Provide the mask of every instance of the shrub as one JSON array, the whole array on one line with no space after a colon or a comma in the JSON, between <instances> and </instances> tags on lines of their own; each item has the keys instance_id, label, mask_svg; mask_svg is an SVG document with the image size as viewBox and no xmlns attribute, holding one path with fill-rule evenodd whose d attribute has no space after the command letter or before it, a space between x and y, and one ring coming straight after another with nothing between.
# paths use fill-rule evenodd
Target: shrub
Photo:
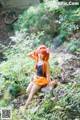
<instances>
[{"instance_id":1,"label":"shrub","mask_svg":"<svg viewBox=\"0 0 80 120\"><path fill-rule=\"evenodd\" d=\"M2 88L1 86L2 91L3 89L4 86L5 89L7 89L11 84L9 83L12 83L14 81L20 82L18 84L18 85L16 85L14 84L12 87L12 89L11 94L15 96L19 91L21 91L20 87L21 86L22 86L23 86L24 90L25 90L30 80L30 75L34 73L34 63L33 65L34 61L30 61L30 60L27 54L32 50L30 49L36 49L33 45L34 41L30 40L28 36L26 36L26 32L17 32L15 36L13 37L11 37L13 42L16 44L12 45L11 45L9 49L4 52L4 54L7 59L7 61L3 61L0 65L0 72L2 75L1 79L2 79L4 85ZM34 39L33 35L32 38L33 39ZM31 72L32 70L33 72ZM18 87L19 84L20 86L19 85Z\"/></svg>"},{"instance_id":2,"label":"shrub","mask_svg":"<svg viewBox=\"0 0 80 120\"><path fill-rule=\"evenodd\" d=\"M71 35L75 32L77 32L79 28L79 23L80 19L79 14L80 8L79 8L75 10L70 10L70 8L67 12L66 9L61 6L56 5L58 6L57 7L49 6L49 4L43 3L45 4L41 4L37 6L32 6L28 8L30 9L25 10L24 13L22 13L19 17L18 22L14 24L14 26L15 30L19 30L20 31L22 29L26 28L28 33L29 33L29 35L33 33L38 34L38 32L44 32L44 34L39 38L40 40L40 44L44 43L48 45L49 43L50 45L48 46L50 46L54 37L58 35L58 38L55 38L58 40L56 40L57 42L53 44L58 44L54 46L56 46L60 45L64 41L62 37L61 38L62 34L64 36L63 34L66 34L66 38ZM59 41L59 45L58 43Z\"/></svg>"},{"instance_id":3,"label":"shrub","mask_svg":"<svg viewBox=\"0 0 80 120\"><path fill-rule=\"evenodd\" d=\"M74 53L79 50L80 42L78 40L74 40L70 42L67 47L67 51L71 52L69 53Z\"/></svg>"},{"instance_id":4,"label":"shrub","mask_svg":"<svg viewBox=\"0 0 80 120\"><path fill-rule=\"evenodd\" d=\"M20 95L21 89L20 85L18 84L13 84L10 89L10 91L9 91L11 95L16 97L16 96Z\"/></svg>"},{"instance_id":5,"label":"shrub","mask_svg":"<svg viewBox=\"0 0 80 120\"><path fill-rule=\"evenodd\" d=\"M55 38L53 42L54 46L57 47L61 45L66 39L65 35L63 34L64 35L60 35Z\"/></svg>"},{"instance_id":6,"label":"shrub","mask_svg":"<svg viewBox=\"0 0 80 120\"><path fill-rule=\"evenodd\" d=\"M43 43L43 44L47 42L48 41L49 41L48 43L50 42L53 36L55 36L56 32L56 26L54 21L52 20L55 19L56 19L56 14L58 10L58 12L61 11L60 7L57 11L56 7L53 11L45 4L40 4L39 6L35 7L31 6L27 11L26 9L22 15L21 14L18 21L14 26L15 30L20 30L26 28L28 33L30 34L33 33L37 34L38 32L42 32L42 31L44 32L44 36L41 36L40 39L41 43Z\"/></svg>"}]
</instances>

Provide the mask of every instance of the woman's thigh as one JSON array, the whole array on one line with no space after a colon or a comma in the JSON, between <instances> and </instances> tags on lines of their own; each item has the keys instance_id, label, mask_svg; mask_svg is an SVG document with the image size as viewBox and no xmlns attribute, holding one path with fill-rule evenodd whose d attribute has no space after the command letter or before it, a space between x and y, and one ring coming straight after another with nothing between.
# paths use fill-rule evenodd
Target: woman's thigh
<instances>
[{"instance_id":1,"label":"woman's thigh","mask_svg":"<svg viewBox=\"0 0 80 120\"><path fill-rule=\"evenodd\" d=\"M31 89L30 94L34 95L34 94L42 87L36 84L34 82L33 85Z\"/></svg>"},{"instance_id":2,"label":"woman's thigh","mask_svg":"<svg viewBox=\"0 0 80 120\"><path fill-rule=\"evenodd\" d=\"M32 87L34 83L32 82L31 81L26 90L27 93L30 93Z\"/></svg>"}]
</instances>

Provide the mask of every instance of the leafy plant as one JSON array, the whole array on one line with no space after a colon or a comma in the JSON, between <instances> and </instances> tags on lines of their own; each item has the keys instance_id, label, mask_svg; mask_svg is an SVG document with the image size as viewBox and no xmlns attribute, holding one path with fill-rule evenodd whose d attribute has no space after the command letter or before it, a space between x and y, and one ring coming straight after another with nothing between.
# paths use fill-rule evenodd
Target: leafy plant
<instances>
[{"instance_id":1,"label":"leafy plant","mask_svg":"<svg viewBox=\"0 0 80 120\"><path fill-rule=\"evenodd\" d=\"M71 53L76 53L74 52L78 51L80 44L80 42L78 40L74 40L70 42L67 47L67 51L69 51Z\"/></svg>"},{"instance_id":2,"label":"leafy plant","mask_svg":"<svg viewBox=\"0 0 80 120\"><path fill-rule=\"evenodd\" d=\"M19 84L13 84L10 89L10 91L9 91L11 95L16 97L16 95L17 97L19 93L20 95L21 89L21 88Z\"/></svg>"},{"instance_id":3,"label":"leafy plant","mask_svg":"<svg viewBox=\"0 0 80 120\"><path fill-rule=\"evenodd\" d=\"M49 47L52 43L53 38L57 39L54 43L55 47L58 46L63 43L66 38L79 30L79 23L80 19L79 14L80 8L73 10L69 9L67 12L66 9L63 7L61 7L57 5L56 7L51 6L46 2L44 2L44 3L37 6L32 6L28 8L30 9L25 10L24 13L22 13L19 17L18 22L14 24L15 31L16 30L21 31L19 30L24 29L26 28L27 32L27 33L32 34L33 34L37 35L39 31L40 32L44 32L44 34L38 39L40 39L39 42L40 44L44 44L48 46L49 43ZM58 37L55 36L59 35L58 36Z\"/></svg>"},{"instance_id":4,"label":"leafy plant","mask_svg":"<svg viewBox=\"0 0 80 120\"><path fill-rule=\"evenodd\" d=\"M55 47L57 47L61 45L65 40L66 38L64 34L62 35L60 35L54 39L53 43Z\"/></svg>"}]
</instances>

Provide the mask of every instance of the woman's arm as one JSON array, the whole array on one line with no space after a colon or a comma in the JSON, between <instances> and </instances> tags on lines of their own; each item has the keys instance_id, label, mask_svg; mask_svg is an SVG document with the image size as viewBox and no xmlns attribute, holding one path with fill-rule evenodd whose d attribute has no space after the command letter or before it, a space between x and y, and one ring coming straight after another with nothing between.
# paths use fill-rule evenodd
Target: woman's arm
<instances>
[{"instance_id":1,"label":"woman's arm","mask_svg":"<svg viewBox=\"0 0 80 120\"><path fill-rule=\"evenodd\" d=\"M33 59L36 60L39 58L36 56L36 52L35 51L30 53L29 52L28 56Z\"/></svg>"},{"instance_id":2,"label":"woman's arm","mask_svg":"<svg viewBox=\"0 0 80 120\"><path fill-rule=\"evenodd\" d=\"M52 81L50 79L50 65L48 61L47 63L47 72L46 70L47 79L50 81L48 82Z\"/></svg>"}]
</instances>

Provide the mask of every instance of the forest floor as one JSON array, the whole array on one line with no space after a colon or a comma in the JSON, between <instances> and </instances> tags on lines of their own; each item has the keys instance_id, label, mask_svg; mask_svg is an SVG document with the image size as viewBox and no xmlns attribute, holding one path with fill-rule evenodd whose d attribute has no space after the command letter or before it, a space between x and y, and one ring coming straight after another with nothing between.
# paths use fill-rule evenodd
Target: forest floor
<instances>
[{"instance_id":1,"label":"forest floor","mask_svg":"<svg viewBox=\"0 0 80 120\"><path fill-rule=\"evenodd\" d=\"M69 79L67 78L71 78L71 79L75 78L78 73L79 73L80 69L80 53L78 52L74 54L72 54L68 52L67 51L65 47L65 49L61 46L56 49L52 49L51 51L51 55L54 55L58 61L59 65L62 70L60 74L61 75L56 77L61 77L60 80L59 84L63 84L67 85L68 82L69 84ZM28 108L28 111L34 114L34 113L38 112L37 111L43 103L44 99L45 101L46 94L49 94L46 92L39 91L34 97L31 103ZM10 101L9 107L13 109L11 110L15 110L19 111L20 110L20 106L24 106L28 97L26 94L22 94L17 97L15 98L12 97L11 100L11 103ZM51 100L54 101L55 97L51 96ZM75 84L75 81L73 81L73 84ZM45 91L47 91L46 87L45 89L44 87ZM25 116L20 115L23 117ZM53 90L54 92L54 89Z\"/></svg>"}]
</instances>

